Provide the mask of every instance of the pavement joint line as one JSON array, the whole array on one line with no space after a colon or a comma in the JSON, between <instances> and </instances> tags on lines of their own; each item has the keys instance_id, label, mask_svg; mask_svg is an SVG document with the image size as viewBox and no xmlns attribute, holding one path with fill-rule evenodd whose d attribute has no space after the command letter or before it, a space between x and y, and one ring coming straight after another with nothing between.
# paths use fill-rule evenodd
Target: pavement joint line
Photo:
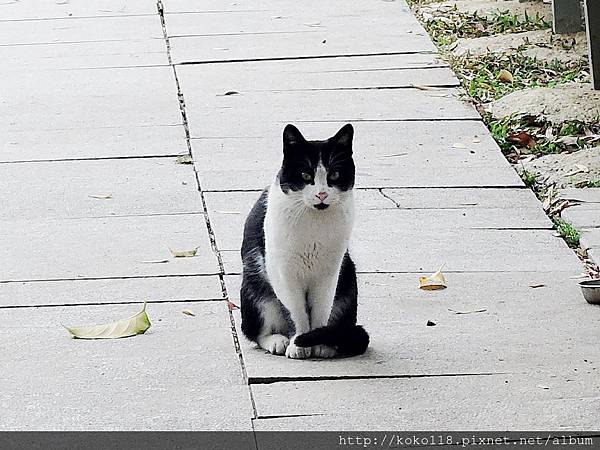
<instances>
[{"instance_id":1,"label":"pavement joint line","mask_svg":"<svg viewBox=\"0 0 600 450\"><path fill-rule=\"evenodd\" d=\"M52 70L61 71L76 71L93 70L116 69L130 69L147 68L166 67L170 67L172 64L148 64L146 65L134 65L112 66L83 67L65 67L53 69L44 69L42 70L54 71ZM144 52L144 54L162 54L162 52Z\"/></svg>"},{"instance_id":2,"label":"pavement joint line","mask_svg":"<svg viewBox=\"0 0 600 450\"><path fill-rule=\"evenodd\" d=\"M336 375L314 376L282 377L249 377L249 384L268 384L292 382L334 381L339 380L360 380L383 379L400 379L425 378L467 377L490 376L511 375L511 372L482 372L478 373L453 373L431 374L415 374L393 375Z\"/></svg>"},{"instance_id":3,"label":"pavement joint line","mask_svg":"<svg viewBox=\"0 0 600 450\"><path fill-rule=\"evenodd\" d=\"M548 273L547 271L531 270L523 270L519 271L511 270L472 270L468 271L462 270L452 270L444 269L444 274L468 274L466 275L475 274L531 274ZM427 270L418 271L412 270L404 271L400 270L394 271L365 271L357 270L357 275L412 275L417 276L421 275L425 272L430 272ZM224 277L242 276L241 272L225 272ZM574 271L562 270L549 272L552 273L558 273L579 275ZM435 271L438 267L430 269L431 272Z\"/></svg>"},{"instance_id":4,"label":"pavement joint line","mask_svg":"<svg viewBox=\"0 0 600 450\"><path fill-rule=\"evenodd\" d=\"M217 276L221 274L214 271L214 273L179 274L142 275L130 276L118 276L96 277L61 278L37 279L4 280L0 280L0 284L25 283L61 282L105 280L118 280L141 279L164 278L189 277L210 276Z\"/></svg>"},{"instance_id":5,"label":"pavement joint line","mask_svg":"<svg viewBox=\"0 0 600 450\"><path fill-rule=\"evenodd\" d=\"M315 33L320 33L320 30L300 30L296 31L269 31L259 32L261 31L253 32L240 32L220 33L198 34L169 35L169 38L177 38L200 37L227 36L264 35L298 34Z\"/></svg>"},{"instance_id":6,"label":"pavement joint line","mask_svg":"<svg viewBox=\"0 0 600 450\"><path fill-rule=\"evenodd\" d=\"M401 85L397 86L374 86L352 87L317 88L291 89L274 89L254 90L246 91L244 92L257 93L287 92L311 92L334 91L346 91L379 90L392 90L419 89L412 85ZM453 89L459 86L458 82L454 84L424 84L423 86L436 88L436 90Z\"/></svg>"},{"instance_id":7,"label":"pavement joint line","mask_svg":"<svg viewBox=\"0 0 600 450\"><path fill-rule=\"evenodd\" d=\"M89 161L100 161L115 160L138 159L168 158L176 158L183 155L188 155L185 153L177 153L179 154L159 155L151 155L129 156L94 157L67 158L49 159L20 160L8 161L0 161L0 164L15 164L38 163L66 162Z\"/></svg>"},{"instance_id":8,"label":"pavement joint line","mask_svg":"<svg viewBox=\"0 0 600 450\"><path fill-rule=\"evenodd\" d=\"M313 55L299 56L277 57L229 59L217 60L193 61L184 61L175 63L175 65L196 65L222 63L239 63L250 62L273 61L298 60L317 59L347 58L358 57L381 56L410 55L420 54L427 55L433 55L438 56L437 51L410 51L406 52L382 52L360 53L339 54L333 55Z\"/></svg>"},{"instance_id":9,"label":"pavement joint line","mask_svg":"<svg viewBox=\"0 0 600 450\"><path fill-rule=\"evenodd\" d=\"M344 73L367 72L394 71L419 70L437 69L441 68L450 69L449 65L440 63L430 64L427 63L421 66L399 67L376 68L358 69L345 69L331 70L311 71L305 72L308 73L318 74L327 73Z\"/></svg>"},{"instance_id":10,"label":"pavement joint line","mask_svg":"<svg viewBox=\"0 0 600 450\"><path fill-rule=\"evenodd\" d=\"M191 142L186 109L185 99L181 89L176 66L172 64L170 40L168 35L164 13L164 8L161 0L157 0L157 8L160 18L163 30L164 38L167 49L168 59L172 66L183 123L187 146L189 155L193 157ZM192 168L194 172L200 197L204 211L204 217L213 253L215 254L220 271L218 275L221 286L223 296L227 302L229 298L224 278L225 269L223 261L211 223L209 214L196 165L194 164ZM245 380L248 380L248 375L235 325L234 317L230 308L228 308L228 312L230 321L230 330L234 347L237 354L242 376ZM249 388L249 395L253 411L253 416L257 417L257 406L252 392Z\"/></svg>"},{"instance_id":11,"label":"pavement joint line","mask_svg":"<svg viewBox=\"0 0 600 450\"><path fill-rule=\"evenodd\" d=\"M56 217L48 220L63 220L67 221L74 220L99 219L125 218L140 217L150 217L173 216L203 215L206 213L203 211L194 211L190 212L185 212L163 213L153 213L131 214L120 214L97 216L87 216L65 217Z\"/></svg>"},{"instance_id":12,"label":"pavement joint line","mask_svg":"<svg viewBox=\"0 0 600 450\"><path fill-rule=\"evenodd\" d=\"M456 186L394 186L372 187L356 187L355 190L368 190L391 189L399 190L403 189L407 190L424 189L513 189L526 190L530 189L523 185L501 185L479 186L474 185ZM205 189L203 193L235 193L254 192L258 193L264 189L242 189L220 190L215 190Z\"/></svg>"},{"instance_id":13,"label":"pavement joint line","mask_svg":"<svg viewBox=\"0 0 600 450\"><path fill-rule=\"evenodd\" d=\"M130 14L105 15L87 16L72 16L58 17L36 18L5 19L0 19L0 23L7 22L24 22L43 21L66 20L89 19L101 19L108 18L106 19L129 17L150 17L155 15L152 13L138 13L136 14L132 13Z\"/></svg>"},{"instance_id":14,"label":"pavement joint line","mask_svg":"<svg viewBox=\"0 0 600 450\"><path fill-rule=\"evenodd\" d=\"M317 413L309 414L311 413L306 413L304 414L290 414L270 415L266 415L262 416L260 415L254 419L251 420L255 420L259 419L263 420L274 419L287 418L308 417L320 416L324 416L327 414L321 413Z\"/></svg>"},{"instance_id":15,"label":"pavement joint line","mask_svg":"<svg viewBox=\"0 0 600 450\"><path fill-rule=\"evenodd\" d=\"M5 309L16 309L39 308L73 307L82 306L105 306L118 305L141 304L145 303L150 304L182 303L197 302L222 302L226 300L223 298L210 298L206 299L180 299L158 300L130 301L108 302L93 302L75 303L53 304L14 305L0 305L0 310Z\"/></svg>"},{"instance_id":16,"label":"pavement joint line","mask_svg":"<svg viewBox=\"0 0 600 450\"><path fill-rule=\"evenodd\" d=\"M410 118L400 119L396 118L384 119L349 119L344 122L364 123L363 122L369 123L372 122L443 122L466 121L480 122L483 123L481 117L462 117L440 118ZM303 123L338 123L342 121L338 120L297 120L294 122ZM419 90L418 88L414 88L412 89Z\"/></svg>"},{"instance_id":17,"label":"pavement joint line","mask_svg":"<svg viewBox=\"0 0 600 450\"><path fill-rule=\"evenodd\" d=\"M124 42L139 41L139 39L99 39L95 40L66 41L48 42L40 42L22 43L0 44L0 47L7 47L30 46L55 45L76 44L94 43L113 42ZM153 40L159 38L146 38L146 40Z\"/></svg>"},{"instance_id":18,"label":"pavement joint line","mask_svg":"<svg viewBox=\"0 0 600 450\"><path fill-rule=\"evenodd\" d=\"M93 126L78 127L66 128L36 128L35 131L65 131L69 132L74 131L100 130L109 129L127 129L150 128L175 127L183 126L183 123L170 123L168 124L142 124L129 126L117 125ZM16 132L30 132L33 130L30 128L26 129L16 129L10 130Z\"/></svg>"}]
</instances>

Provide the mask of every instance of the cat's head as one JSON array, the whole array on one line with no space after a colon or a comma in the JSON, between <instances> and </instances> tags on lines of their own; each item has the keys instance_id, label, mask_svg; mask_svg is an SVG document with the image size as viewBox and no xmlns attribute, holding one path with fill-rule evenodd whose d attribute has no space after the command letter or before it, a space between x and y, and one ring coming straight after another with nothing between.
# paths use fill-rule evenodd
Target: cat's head
<instances>
[{"instance_id":1,"label":"cat's head","mask_svg":"<svg viewBox=\"0 0 600 450\"><path fill-rule=\"evenodd\" d=\"M278 176L278 181L283 192L299 201L303 201L304 205L317 210L324 210L342 203L351 193L355 180L355 168L352 156L352 143L354 131L352 125L348 124L343 127L331 138L323 141L307 141L296 127L288 124L283 131L283 163Z\"/></svg>"}]
</instances>

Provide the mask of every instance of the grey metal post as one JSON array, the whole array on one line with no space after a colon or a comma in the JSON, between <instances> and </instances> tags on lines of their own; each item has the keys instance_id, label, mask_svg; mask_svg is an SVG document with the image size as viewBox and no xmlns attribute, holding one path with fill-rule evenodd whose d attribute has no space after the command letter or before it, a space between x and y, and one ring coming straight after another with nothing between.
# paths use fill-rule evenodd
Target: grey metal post
<instances>
[{"instance_id":1,"label":"grey metal post","mask_svg":"<svg viewBox=\"0 0 600 450\"><path fill-rule=\"evenodd\" d=\"M577 32L582 30L582 22L581 5L580 0L552 0L553 14L553 29L555 33L560 34Z\"/></svg>"},{"instance_id":2,"label":"grey metal post","mask_svg":"<svg viewBox=\"0 0 600 450\"><path fill-rule=\"evenodd\" d=\"M600 90L600 0L585 0L585 14L589 52L590 71L592 75L592 83L595 90Z\"/></svg>"}]
</instances>

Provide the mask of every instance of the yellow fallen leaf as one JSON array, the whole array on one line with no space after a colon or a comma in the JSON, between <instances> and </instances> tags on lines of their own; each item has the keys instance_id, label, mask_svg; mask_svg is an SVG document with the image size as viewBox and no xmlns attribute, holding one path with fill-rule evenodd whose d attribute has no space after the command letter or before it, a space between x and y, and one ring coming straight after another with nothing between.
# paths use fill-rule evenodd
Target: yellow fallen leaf
<instances>
[{"instance_id":1,"label":"yellow fallen leaf","mask_svg":"<svg viewBox=\"0 0 600 450\"><path fill-rule=\"evenodd\" d=\"M199 247L195 247L194 249L182 251L174 250L170 248L169 249L172 255L177 258L184 257L192 257L196 256L197 252L197 251Z\"/></svg>"},{"instance_id":2,"label":"yellow fallen leaf","mask_svg":"<svg viewBox=\"0 0 600 450\"><path fill-rule=\"evenodd\" d=\"M501 69L497 77L499 81L500 81L508 83L512 83L514 80L512 73L505 69Z\"/></svg>"},{"instance_id":3,"label":"yellow fallen leaf","mask_svg":"<svg viewBox=\"0 0 600 450\"><path fill-rule=\"evenodd\" d=\"M183 310L182 309L182 313L186 315L192 316L196 316L195 315L191 310L187 309Z\"/></svg>"},{"instance_id":4,"label":"yellow fallen leaf","mask_svg":"<svg viewBox=\"0 0 600 450\"><path fill-rule=\"evenodd\" d=\"M178 164L192 164L193 162L193 160L191 156L189 155L181 155L177 157L176 162Z\"/></svg>"},{"instance_id":5,"label":"yellow fallen leaf","mask_svg":"<svg viewBox=\"0 0 600 450\"><path fill-rule=\"evenodd\" d=\"M89 195L90 198L99 199L112 199L112 194L102 194L98 195Z\"/></svg>"},{"instance_id":6,"label":"yellow fallen leaf","mask_svg":"<svg viewBox=\"0 0 600 450\"><path fill-rule=\"evenodd\" d=\"M424 276L419 277L419 288L425 290L438 290L445 289L447 286L445 278L442 272L441 273L442 267L438 271L431 275L426 277Z\"/></svg>"},{"instance_id":7,"label":"yellow fallen leaf","mask_svg":"<svg viewBox=\"0 0 600 450\"><path fill-rule=\"evenodd\" d=\"M144 302L142 310L138 313L128 318L106 324L76 327L65 327L75 338L84 339L113 339L133 336L144 333L151 325L146 310L146 302Z\"/></svg>"},{"instance_id":8,"label":"yellow fallen leaf","mask_svg":"<svg viewBox=\"0 0 600 450\"><path fill-rule=\"evenodd\" d=\"M454 143L452 146L452 148L462 149L466 149L467 148L465 144L458 142L459 143Z\"/></svg>"}]
</instances>

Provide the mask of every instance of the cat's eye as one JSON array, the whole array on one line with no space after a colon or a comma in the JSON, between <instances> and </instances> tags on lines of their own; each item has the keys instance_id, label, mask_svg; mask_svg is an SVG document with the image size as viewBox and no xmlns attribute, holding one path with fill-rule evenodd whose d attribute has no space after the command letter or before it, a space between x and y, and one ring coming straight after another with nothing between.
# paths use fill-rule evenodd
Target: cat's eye
<instances>
[{"instance_id":1,"label":"cat's eye","mask_svg":"<svg viewBox=\"0 0 600 450\"><path fill-rule=\"evenodd\" d=\"M307 182L311 182L313 180L313 176L311 174L304 172L303 171L302 176L303 180Z\"/></svg>"},{"instance_id":2,"label":"cat's eye","mask_svg":"<svg viewBox=\"0 0 600 450\"><path fill-rule=\"evenodd\" d=\"M338 171L334 171L329 174L329 179L333 181L335 181L339 179L339 175L340 175Z\"/></svg>"}]
</instances>

